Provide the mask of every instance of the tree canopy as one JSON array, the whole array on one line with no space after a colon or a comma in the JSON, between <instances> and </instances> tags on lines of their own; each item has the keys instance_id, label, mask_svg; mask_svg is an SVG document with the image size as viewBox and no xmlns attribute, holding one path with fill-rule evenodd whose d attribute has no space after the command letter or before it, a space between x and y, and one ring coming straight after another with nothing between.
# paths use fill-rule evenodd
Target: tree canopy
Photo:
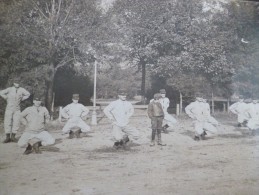
<instances>
[{"instance_id":1,"label":"tree canopy","mask_svg":"<svg viewBox=\"0 0 259 195\"><path fill-rule=\"evenodd\" d=\"M46 97L46 105L50 108L53 93L57 88L55 76L58 71L72 71L74 75L81 76L91 79L94 61L98 63L98 97L114 97L114 91L123 86L131 91L132 96L140 91L143 96L147 96L153 90L157 89L155 80L161 79L164 87L188 95L198 91L208 94L212 92L219 96L229 97L233 94L239 94L259 97L258 78L255 73L258 72L259 30L258 24L259 18L258 3L229 0L202 0L198 1L190 0L179 1L175 0L113 0L105 8L105 1L83 0L2 0L0 8L0 45L0 87L5 88L12 77L19 77L22 84L32 92L41 94ZM83 86L91 91L90 85Z\"/></svg>"}]
</instances>

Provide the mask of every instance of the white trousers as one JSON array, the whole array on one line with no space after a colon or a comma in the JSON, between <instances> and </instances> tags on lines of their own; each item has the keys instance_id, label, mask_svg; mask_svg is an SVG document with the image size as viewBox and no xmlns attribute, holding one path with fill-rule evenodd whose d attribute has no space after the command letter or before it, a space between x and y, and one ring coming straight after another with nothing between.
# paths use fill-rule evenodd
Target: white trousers
<instances>
[{"instance_id":1,"label":"white trousers","mask_svg":"<svg viewBox=\"0 0 259 195\"><path fill-rule=\"evenodd\" d=\"M8 133L17 133L18 130L20 126L20 114L21 114L20 110L16 111L8 110L10 109L6 108L4 119L4 127L6 135Z\"/></svg>"},{"instance_id":2,"label":"white trousers","mask_svg":"<svg viewBox=\"0 0 259 195\"><path fill-rule=\"evenodd\" d=\"M55 143L55 140L50 133L46 131L43 131L39 133L24 132L18 142L18 144L20 147L24 147L25 146L32 141L34 141L36 139L39 141L41 141L41 144L44 146L51 145Z\"/></svg>"},{"instance_id":3,"label":"white trousers","mask_svg":"<svg viewBox=\"0 0 259 195\"><path fill-rule=\"evenodd\" d=\"M166 124L168 124L169 127L173 127L177 122L177 121L173 116L168 113L165 113L164 119L163 122L164 126Z\"/></svg>"},{"instance_id":4,"label":"white trousers","mask_svg":"<svg viewBox=\"0 0 259 195\"><path fill-rule=\"evenodd\" d=\"M115 141L120 141L124 136L125 135L129 136L129 139L133 139L135 140L139 139L139 131L134 127L128 125L124 127L116 126L118 125L113 124L113 127L112 134Z\"/></svg>"},{"instance_id":5,"label":"white trousers","mask_svg":"<svg viewBox=\"0 0 259 195\"><path fill-rule=\"evenodd\" d=\"M243 114L238 114L238 123L242 123L247 120L248 120L248 119L247 115Z\"/></svg>"},{"instance_id":6,"label":"white trousers","mask_svg":"<svg viewBox=\"0 0 259 195\"><path fill-rule=\"evenodd\" d=\"M216 133L218 132L217 128L213 125L216 125L209 122L205 122L195 121L195 135L197 136L201 135L204 131L208 131L215 134Z\"/></svg>"},{"instance_id":7,"label":"white trousers","mask_svg":"<svg viewBox=\"0 0 259 195\"><path fill-rule=\"evenodd\" d=\"M254 130L259 129L259 122L258 118L257 120L252 118L248 120L247 127L252 130Z\"/></svg>"},{"instance_id":8,"label":"white trousers","mask_svg":"<svg viewBox=\"0 0 259 195\"><path fill-rule=\"evenodd\" d=\"M80 128L82 132L86 132L90 131L90 126L89 126L80 118L71 118L73 119L69 119L65 125L62 130L63 133L68 133L71 129L75 127L79 127Z\"/></svg>"}]
</instances>

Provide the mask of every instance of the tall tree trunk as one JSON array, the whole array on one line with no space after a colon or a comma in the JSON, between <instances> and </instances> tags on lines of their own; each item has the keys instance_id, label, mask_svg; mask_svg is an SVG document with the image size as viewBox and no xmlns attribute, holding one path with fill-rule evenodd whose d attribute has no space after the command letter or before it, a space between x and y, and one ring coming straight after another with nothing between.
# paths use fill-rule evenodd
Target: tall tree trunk
<instances>
[{"instance_id":1,"label":"tall tree trunk","mask_svg":"<svg viewBox=\"0 0 259 195\"><path fill-rule=\"evenodd\" d=\"M142 75L141 90L141 95L142 103L145 103L145 98L146 94L145 90L146 92L145 88L146 84L146 64L143 60L141 63Z\"/></svg>"},{"instance_id":2,"label":"tall tree trunk","mask_svg":"<svg viewBox=\"0 0 259 195\"><path fill-rule=\"evenodd\" d=\"M54 81L55 73L55 68L53 63L50 63L48 72L47 73L46 84L47 90L46 97L45 101L47 109L48 109L50 113L51 111L51 109L53 98Z\"/></svg>"}]
</instances>

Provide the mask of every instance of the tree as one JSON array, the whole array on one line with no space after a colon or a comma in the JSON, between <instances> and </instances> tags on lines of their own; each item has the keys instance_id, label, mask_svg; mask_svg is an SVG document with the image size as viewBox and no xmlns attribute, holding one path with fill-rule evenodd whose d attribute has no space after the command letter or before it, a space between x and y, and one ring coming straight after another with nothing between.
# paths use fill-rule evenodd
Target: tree
<instances>
[{"instance_id":1,"label":"tree","mask_svg":"<svg viewBox=\"0 0 259 195\"><path fill-rule=\"evenodd\" d=\"M133 0L128 0L124 1L116 1L113 10L117 17L117 24L119 27L120 31L124 36L124 43L129 49L129 55L131 66L136 67L142 73L141 90L141 95L144 97L146 94L146 82L147 66L150 66L152 64L156 64L159 54L156 48L159 43L157 39L160 32L159 26L163 21L160 15L164 8L164 1L147 0L141 1Z\"/></svg>"},{"instance_id":2,"label":"tree","mask_svg":"<svg viewBox=\"0 0 259 195\"><path fill-rule=\"evenodd\" d=\"M86 55L79 50L79 45L78 41L83 32L90 35L91 29L95 28L100 15L100 13L96 8L95 1L91 0L84 1L82 0L76 2L73 0L49 0L45 1L35 0L21 0L19 1L12 2L6 15L6 23L16 21L15 25L11 25L10 31L12 34L6 40L7 47L3 48L4 52L11 50L10 53L15 49L17 53L14 55L7 56L2 56L6 61L5 66L12 64L9 68L9 72L22 72L36 66L47 66L47 69L45 77L46 89L46 103L48 110L51 107L55 74L60 67L67 66L79 66L88 60ZM17 48L12 48L14 45L10 43L11 38L16 42ZM10 17L14 12L16 14ZM15 55L15 59L11 58Z\"/></svg>"},{"instance_id":3,"label":"tree","mask_svg":"<svg viewBox=\"0 0 259 195\"><path fill-rule=\"evenodd\" d=\"M233 11L231 5L227 3L221 3L218 1L212 2L212 4L216 2L217 6L209 5L211 1L201 1L199 2L189 1L173 3L169 7L170 11L166 13L165 17L164 34L161 35L162 41L160 50L163 55L160 55L157 65L153 66L152 70L154 74L170 79L170 85L174 86L180 90L186 89L190 89L190 78L194 83L199 81L194 77L202 78L213 91L217 91L218 88L223 89L222 92L228 97L231 93L231 86L232 78L241 64L235 64L233 60L241 50L241 39L238 35L237 20L233 15ZM199 87L197 83L196 91L204 89ZM229 90L228 94L224 93ZM215 11L214 7L218 8Z\"/></svg>"}]
</instances>

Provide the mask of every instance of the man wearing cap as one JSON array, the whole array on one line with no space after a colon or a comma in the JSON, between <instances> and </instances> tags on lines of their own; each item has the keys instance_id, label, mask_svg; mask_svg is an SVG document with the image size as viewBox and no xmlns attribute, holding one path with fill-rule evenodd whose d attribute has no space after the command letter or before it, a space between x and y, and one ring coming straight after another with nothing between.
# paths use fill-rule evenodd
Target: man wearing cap
<instances>
[{"instance_id":1,"label":"man wearing cap","mask_svg":"<svg viewBox=\"0 0 259 195\"><path fill-rule=\"evenodd\" d=\"M0 96L7 101L7 104L5 112L4 123L4 127L6 135L6 139L2 142L5 143L11 142L15 142L19 141L15 138L15 136L20 126L20 112L21 114L20 107L20 103L28 98L29 98L30 94L28 91L21 87L20 88L19 83L17 78L13 79L13 86L6 89L0 91Z\"/></svg>"},{"instance_id":2,"label":"man wearing cap","mask_svg":"<svg viewBox=\"0 0 259 195\"><path fill-rule=\"evenodd\" d=\"M171 115L167 111L170 104L170 100L166 97L166 91L165 89L161 89L160 91L161 97L159 100L162 106L164 113L164 123L165 123L162 130L163 132L168 133L167 128L169 127L173 127L177 122L175 118Z\"/></svg>"},{"instance_id":3,"label":"man wearing cap","mask_svg":"<svg viewBox=\"0 0 259 195\"><path fill-rule=\"evenodd\" d=\"M90 127L84 122L82 118L84 118L89 112L89 110L82 104L78 103L79 99L79 94L73 94L72 99L72 103L63 108L61 114L63 118L69 119L64 127L63 126L62 133L65 133L63 134L69 133L69 137L70 139L74 137L75 135L78 139L80 137L80 133L90 131ZM75 127L81 128L80 129L74 132L73 130L72 132L72 128L76 128Z\"/></svg>"},{"instance_id":4,"label":"man wearing cap","mask_svg":"<svg viewBox=\"0 0 259 195\"><path fill-rule=\"evenodd\" d=\"M189 104L185 109L186 114L190 117L196 121L194 121L195 129L195 135L194 140L196 140L196 141L205 139L206 131L211 131L209 132L216 133L218 128L214 127L218 125L218 123L210 114L210 108L209 104L204 102L204 99L200 97L196 97L196 101Z\"/></svg>"},{"instance_id":5,"label":"man wearing cap","mask_svg":"<svg viewBox=\"0 0 259 195\"><path fill-rule=\"evenodd\" d=\"M243 98L241 97L240 96L238 102L235 103L230 106L229 109L230 111L238 116L238 127L246 126L246 123L248 119L247 110L249 106L245 103Z\"/></svg>"},{"instance_id":6,"label":"man wearing cap","mask_svg":"<svg viewBox=\"0 0 259 195\"><path fill-rule=\"evenodd\" d=\"M116 147L123 146L132 138L136 140L139 138L139 131L135 128L131 126L129 126L129 118L133 115L134 111L134 109L132 105L129 101L125 100L127 95L125 90L119 90L118 97L119 99L110 103L104 110L104 113L110 120L112 124L113 128L113 136L115 141L114 146Z\"/></svg>"},{"instance_id":7,"label":"man wearing cap","mask_svg":"<svg viewBox=\"0 0 259 195\"><path fill-rule=\"evenodd\" d=\"M253 103L249 104L249 109L248 107L247 113L249 118L247 123L247 127L252 131L251 133L253 134L255 130L259 129L259 105L257 100L252 100L252 102Z\"/></svg>"},{"instance_id":8,"label":"man wearing cap","mask_svg":"<svg viewBox=\"0 0 259 195\"><path fill-rule=\"evenodd\" d=\"M21 114L21 119L22 123L26 125L25 130L18 142L18 144L21 148L27 145L27 147L24 153L25 154L29 154L33 152L37 153L41 153L40 149L38 148L41 146L45 146L50 145L55 143L55 140L45 128L45 124L49 122L50 116L48 111L45 107L41 106L42 100L38 97L34 97L33 102L33 106L26 108Z\"/></svg>"},{"instance_id":9,"label":"man wearing cap","mask_svg":"<svg viewBox=\"0 0 259 195\"><path fill-rule=\"evenodd\" d=\"M164 116L164 112L162 106L160 102L161 97L162 98L161 94L157 93L155 94L154 95L154 100L149 103L148 108L148 115L151 120L151 125L152 131L151 138L151 142L150 146L154 146L155 144L155 137L157 133L158 140L157 144L163 146L165 146L165 144L162 144L161 137L162 125Z\"/></svg>"}]
</instances>

